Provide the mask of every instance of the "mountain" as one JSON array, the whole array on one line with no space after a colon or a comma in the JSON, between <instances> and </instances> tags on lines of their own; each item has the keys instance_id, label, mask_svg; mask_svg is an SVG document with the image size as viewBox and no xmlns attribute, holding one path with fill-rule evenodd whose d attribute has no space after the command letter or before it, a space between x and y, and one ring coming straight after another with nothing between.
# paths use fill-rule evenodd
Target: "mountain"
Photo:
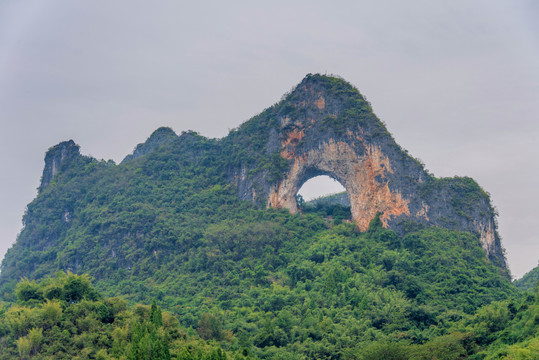
<instances>
[{"instance_id":1,"label":"mountain","mask_svg":"<svg viewBox=\"0 0 539 360\"><path fill-rule=\"evenodd\" d=\"M332 206L333 205L338 205L349 208L350 206L350 202L345 191L338 193L313 199L307 202L307 205L315 206L322 205Z\"/></svg>"},{"instance_id":2,"label":"mountain","mask_svg":"<svg viewBox=\"0 0 539 360\"><path fill-rule=\"evenodd\" d=\"M479 233L484 248L492 262L501 268L506 266L494 218L495 214L488 195L472 179L459 177L438 179L428 173L420 162L412 157L396 143L384 125L373 113L371 106L353 86L338 78L309 74L284 100L244 124L223 139L230 154L237 154L228 170L229 180L237 186L240 198L260 205L288 209L292 212L297 211L296 197L300 186L314 176L328 175L341 183L346 190L350 202L352 219L361 231L365 231L376 213L381 213L381 219L385 226L401 233L410 222Z\"/></svg>"},{"instance_id":3,"label":"mountain","mask_svg":"<svg viewBox=\"0 0 539 360\"><path fill-rule=\"evenodd\" d=\"M145 155L155 149L169 142L172 142L177 136L173 130L169 128L163 127L153 132L149 138L143 143L137 145L132 154L128 155L124 158L122 162L125 162Z\"/></svg>"},{"instance_id":4,"label":"mountain","mask_svg":"<svg viewBox=\"0 0 539 360\"><path fill-rule=\"evenodd\" d=\"M16 301L15 288L19 278L42 279L63 270L95 277L95 288L105 296L121 296L130 302L150 303L154 298L164 308L176 314L184 327L197 331L208 318L231 336L201 333L234 351L242 348L260 358L355 358L367 344L401 341L421 345L447 333L460 322L471 319L481 307L519 295L510 282L489 196L473 179L462 177L436 179L423 166L397 144L359 91L340 78L309 74L292 92L221 139L209 139L189 131L177 135L169 128L158 129L118 165L84 156L72 141L62 142L47 151L39 194L28 206L23 218L24 228L1 264L0 295L8 302ZM350 206L330 204L318 207L298 206L297 191L306 180L321 174L332 176L345 187Z\"/></svg>"}]
</instances>

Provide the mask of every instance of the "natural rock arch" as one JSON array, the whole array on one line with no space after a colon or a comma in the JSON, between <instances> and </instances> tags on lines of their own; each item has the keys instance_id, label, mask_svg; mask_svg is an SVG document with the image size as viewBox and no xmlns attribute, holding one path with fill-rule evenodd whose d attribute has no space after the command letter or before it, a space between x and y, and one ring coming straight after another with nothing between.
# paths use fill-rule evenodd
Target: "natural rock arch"
<instances>
[{"instance_id":1,"label":"natural rock arch","mask_svg":"<svg viewBox=\"0 0 539 360\"><path fill-rule=\"evenodd\" d=\"M228 137L232 144L243 143L242 153L250 154L249 159L258 157L258 161L245 161L230 171L231 180L237 185L240 198L268 207L285 208L297 213L296 194L304 182L317 175L328 175L340 182L346 190L350 201L352 219L360 231L365 231L377 213L381 213L381 219L385 227L403 233L412 222L419 225L438 226L477 233L488 256L496 265L505 268L505 261L494 218L495 214L488 195L470 178L436 178L425 170L423 164L411 156L395 142L383 123L373 113L370 103L353 87L342 79L319 75L308 75L297 87L280 102L244 124ZM265 145L260 147L261 137L265 137Z\"/></svg>"},{"instance_id":2,"label":"natural rock arch","mask_svg":"<svg viewBox=\"0 0 539 360\"><path fill-rule=\"evenodd\" d=\"M329 141L319 148L297 156L294 152L290 152L285 149L282 155L293 161L291 168L284 176L282 181L271 190L268 200L268 207L284 207L293 212L297 212L296 195L302 185L311 178L321 175L327 175L338 181L346 190L350 203L352 218L360 230L366 230L371 219L375 216L377 212L381 212L383 220L403 214L409 215L408 202L397 192L391 192L386 182L377 179L385 180L387 173L392 171L387 157L383 156L378 148L372 148L365 154L359 154L346 142Z\"/></svg>"},{"instance_id":3,"label":"natural rock arch","mask_svg":"<svg viewBox=\"0 0 539 360\"><path fill-rule=\"evenodd\" d=\"M340 183L348 194L348 189L344 186L340 177L328 171L325 171L318 168L311 168L302 170L302 173L288 180L287 179L288 187L284 184L282 193L277 196L282 198L281 202L278 201L273 204L269 198L269 207L284 207L288 209L293 213L297 212L299 210L297 206L294 206L294 202L297 205L296 199L298 194L302 188L304 184L317 177L322 176L327 176Z\"/></svg>"}]
</instances>

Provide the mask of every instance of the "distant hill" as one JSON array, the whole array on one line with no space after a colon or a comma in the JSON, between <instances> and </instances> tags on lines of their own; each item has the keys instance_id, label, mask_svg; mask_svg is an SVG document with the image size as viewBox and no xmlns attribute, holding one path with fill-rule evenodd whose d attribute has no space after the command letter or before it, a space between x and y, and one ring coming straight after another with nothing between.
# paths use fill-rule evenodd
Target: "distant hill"
<instances>
[{"instance_id":1,"label":"distant hill","mask_svg":"<svg viewBox=\"0 0 539 360\"><path fill-rule=\"evenodd\" d=\"M522 278L515 281L514 282L515 285L522 290L531 290L538 286L539 286L539 266L538 266L533 269L524 275Z\"/></svg>"},{"instance_id":2,"label":"distant hill","mask_svg":"<svg viewBox=\"0 0 539 360\"><path fill-rule=\"evenodd\" d=\"M350 207L350 202L348 196L346 192L342 192L338 193L325 196L321 197L307 201L307 204L312 206L323 205L339 205L345 207Z\"/></svg>"}]
</instances>

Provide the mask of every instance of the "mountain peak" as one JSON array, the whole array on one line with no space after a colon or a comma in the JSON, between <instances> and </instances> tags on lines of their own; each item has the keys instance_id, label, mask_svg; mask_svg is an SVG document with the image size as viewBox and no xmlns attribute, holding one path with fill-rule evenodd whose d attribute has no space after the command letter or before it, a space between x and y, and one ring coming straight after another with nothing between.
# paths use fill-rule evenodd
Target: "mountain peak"
<instances>
[{"instance_id":1,"label":"mountain peak","mask_svg":"<svg viewBox=\"0 0 539 360\"><path fill-rule=\"evenodd\" d=\"M490 201L487 194L470 178L437 179L426 171L421 162L413 158L397 144L383 123L374 113L370 104L353 85L338 77L310 73L279 103L241 126L234 138L242 137L243 151L251 155L245 159L259 159L255 161L243 161L238 157L239 166L231 177L238 187L240 197L263 206L288 209L292 212L297 212L297 193L305 182L319 175L327 175L339 182L346 190L350 202L352 218L359 230L366 231L371 220L378 214L385 227L400 232L409 221L425 225L433 225L479 233L484 248L491 260L502 268L506 267ZM459 189L466 189L475 198L468 198Z\"/></svg>"},{"instance_id":2,"label":"mountain peak","mask_svg":"<svg viewBox=\"0 0 539 360\"><path fill-rule=\"evenodd\" d=\"M176 134L171 128L167 127L160 127L152 133L148 139L143 143L138 144L133 151L132 154L126 156L122 161L122 163L139 157L144 155L148 153L154 149L177 138Z\"/></svg>"},{"instance_id":3,"label":"mountain peak","mask_svg":"<svg viewBox=\"0 0 539 360\"><path fill-rule=\"evenodd\" d=\"M296 125L305 128L307 122L317 122L327 131L340 135L344 133L361 131L366 136L389 135L384 125L374 114L370 104L358 89L340 77L317 74L307 74L290 94L286 96L280 104L281 109L280 113L284 119L284 126Z\"/></svg>"},{"instance_id":4,"label":"mountain peak","mask_svg":"<svg viewBox=\"0 0 539 360\"><path fill-rule=\"evenodd\" d=\"M314 93L323 94L328 96L341 97L339 98L354 96L361 100L365 100L357 88L339 76L333 75L311 74L307 74L298 85L294 91L305 91L314 94Z\"/></svg>"},{"instance_id":5,"label":"mountain peak","mask_svg":"<svg viewBox=\"0 0 539 360\"><path fill-rule=\"evenodd\" d=\"M38 190L40 193L46 188L54 177L66 163L70 163L76 157L80 156L80 147L72 140L60 142L60 143L48 149L48 150L45 156L45 165L42 176L40 186Z\"/></svg>"}]
</instances>

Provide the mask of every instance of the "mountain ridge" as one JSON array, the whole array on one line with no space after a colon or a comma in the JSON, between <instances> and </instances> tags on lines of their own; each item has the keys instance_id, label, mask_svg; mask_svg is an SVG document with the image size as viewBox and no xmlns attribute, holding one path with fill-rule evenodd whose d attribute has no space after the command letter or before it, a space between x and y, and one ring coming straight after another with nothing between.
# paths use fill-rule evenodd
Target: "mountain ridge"
<instances>
[{"instance_id":1,"label":"mountain ridge","mask_svg":"<svg viewBox=\"0 0 539 360\"><path fill-rule=\"evenodd\" d=\"M217 151L228 155L221 167L225 167L228 181L236 185L240 199L250 201L258 207L286 208L293 213L297 211L296 197L301 185L311 178L320 175L329 175L341 183L346 190L351 205L352 219L361 231L365 231L375 214L381 213L384 226L402 233L404 228L410 221L425 225L432 225L478 233L489 260L502 269L508 270L497 230L496 215L488 194L472 179L467 177L437 178L424 169L423 164L411 156L397 144L385 126L374 114L371 106L356 88L340 78L309 73L291 92L280 101L233 130L225 138L210 140L192 132L185 132L178 137L171 128L158 128L144 143L138 144L132 154L126 156L121 164L147 154L161 146L179 141L185 136L194 136L206 143L213 141ZM40 191L49 183L59 164L58 149L61 143L47 152ZM197 157L193 150L189 149L184 155ZM77 152L70 158L81 154Z\"/></svg>"}]
</instances>

